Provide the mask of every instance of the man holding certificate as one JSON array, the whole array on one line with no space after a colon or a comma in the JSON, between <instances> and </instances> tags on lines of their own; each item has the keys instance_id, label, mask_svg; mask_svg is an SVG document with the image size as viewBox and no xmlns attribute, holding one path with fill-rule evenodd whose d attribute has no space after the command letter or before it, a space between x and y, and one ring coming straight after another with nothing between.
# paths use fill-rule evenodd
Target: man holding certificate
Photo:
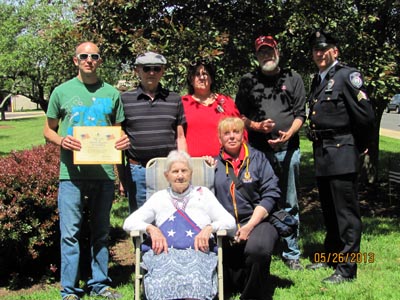
<instances>
[{"instance_id":1,"label":"man holding certificate","mask_svg":"<svg viewBox=\"0 0 400 300\"><path fill-rule=\"evenodd\" d=\"M118 90L98 78L96 71L102 62L98 46L90 42L85 42L77 46L73 61L78 70L78 76L56 87L51 95L47 112L47 118L44 128L44 135L47 141L61 146L60 168L60 180L58 198L58 205L60 221L61 243L61 296L63 300L79 300L84 292L79 286L80 234L84 207L87 206L90 212L91 248L91 263L92 273L87 284L93 296L100 296L106 299L116 299L122 296L109 286L111 280L108 276L108 239L110 223L110 212L114 196L114 183L115 177L113 163L119 163L122 150L129 148L129 139L121 130L120 124L124 119L124 114ZM77 152L82 155L76 156Z\"/></svg>"}]
</instances>

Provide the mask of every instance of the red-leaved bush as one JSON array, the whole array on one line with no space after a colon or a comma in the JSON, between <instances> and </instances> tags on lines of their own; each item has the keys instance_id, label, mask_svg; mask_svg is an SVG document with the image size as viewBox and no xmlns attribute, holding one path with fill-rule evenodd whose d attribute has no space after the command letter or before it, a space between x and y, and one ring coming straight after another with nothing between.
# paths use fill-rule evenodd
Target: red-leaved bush
<instances>
[{"instance_id":1,"label":"red-leaved bush","mask_svg":"<svg viewBox=\"0 0 400 300\"><path fill-rule=\"evenodd\" d=\"M7 156L0 158L0 278L4 278L13 273L27 272L27 267L32 268L36 262L49 263L45 260L51 259L57 256L59 252L59 232L57 206L57 199L59 168L59 147L51 144L35 147L31 150L14 152Z\"/></svg>"}]
</instances>

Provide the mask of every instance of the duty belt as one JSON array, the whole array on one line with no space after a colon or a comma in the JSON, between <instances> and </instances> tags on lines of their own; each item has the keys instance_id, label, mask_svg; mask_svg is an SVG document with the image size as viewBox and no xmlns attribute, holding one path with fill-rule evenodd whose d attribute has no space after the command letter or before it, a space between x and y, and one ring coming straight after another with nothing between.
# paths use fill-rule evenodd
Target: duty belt
<instances>
[{"instance_id":1,"label":"duty belt","mask_svg":"<svg viewBox=\"0 0 400 300\"><path fill-rule=\"evenodd\" d=\"M349 128L345 127L345 128L328 129L320 130L315 130L309 129L307 133L308 138L312 141L322 140L323 139L330 139L338 135L350 134L351 132Z\"/></svg>"}]
</instances>

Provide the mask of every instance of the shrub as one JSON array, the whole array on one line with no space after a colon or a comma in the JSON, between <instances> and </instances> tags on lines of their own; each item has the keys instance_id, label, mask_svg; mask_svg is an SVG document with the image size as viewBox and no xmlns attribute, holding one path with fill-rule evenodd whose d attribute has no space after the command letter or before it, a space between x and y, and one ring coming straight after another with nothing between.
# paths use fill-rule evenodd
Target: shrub
<instances>
[{"instance_id":1,"label":"shrub","mask_svg":"<svg viewBox=\"0 0 400 300\"><path fill-rule=\"evenodd\" d=\"M0 278L4 279L24 271L25 275L30 268L41 273L39 266L45 267L50 265L51 261L58 253L59 230L57 208L57 197L59 170L59 147L51 144L19 152L13 152L8 156L0 158Z\"/></svg>"}]
</instances>

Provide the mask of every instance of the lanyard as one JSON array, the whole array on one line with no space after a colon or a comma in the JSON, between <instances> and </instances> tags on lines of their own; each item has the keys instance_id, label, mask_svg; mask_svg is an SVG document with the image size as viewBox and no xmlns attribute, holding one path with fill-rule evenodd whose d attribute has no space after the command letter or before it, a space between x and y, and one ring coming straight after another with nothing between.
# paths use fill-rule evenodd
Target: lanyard
<instances>
[{"instance_id":1,"label":"lanyard","mask_svg":"<svg viewBox=\"0 0 400 300\"><path fill-rule=\"evenodd\" d=\"M230 192L232 199L232 200L234 211L235 216L238 229L240 229L241 226L240 225L238 214L237 203L236 199L235 186L234 182L232 182L230 186Z\"/></svg>"}]
</instances>

